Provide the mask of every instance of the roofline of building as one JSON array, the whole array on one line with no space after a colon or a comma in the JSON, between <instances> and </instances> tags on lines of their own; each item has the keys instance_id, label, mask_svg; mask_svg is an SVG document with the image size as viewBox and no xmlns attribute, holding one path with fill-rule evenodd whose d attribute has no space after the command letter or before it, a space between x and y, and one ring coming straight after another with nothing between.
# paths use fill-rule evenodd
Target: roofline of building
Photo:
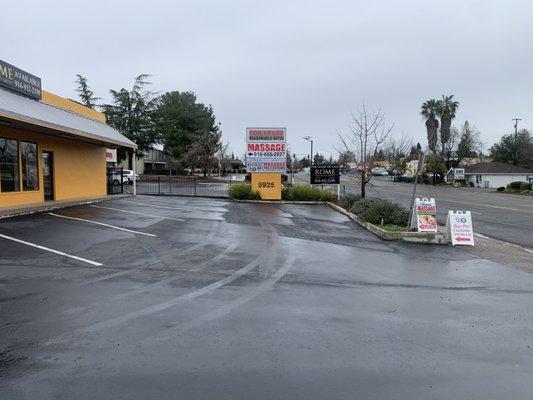
<instances>
[{"instance_id":1,"label":"roofline of building","mask_svg":"<svg viewBox=\"0 0 533 400\"><path fill-rule=\"evenodd\" d=\"M49 129L70 134L76 136L121 147L125 147L133 149L137 149L138 147L135 143L131 144L124 142L107 138L97 135L90 134L90 133L63 126L36 119L23 116L19 114L7 112L4 110L0 110L0 117L8 119ZM82 115L78 117L84 118ZM70 111L62 110L66 112Z\"/></svg>"},{"instance_id":2,"label":"roofline of building","mask_svg":"<svg viewBox=\"0 0 533 400\"><path fill-rule=\"evenodd\" d=\"M476 175L481 174L500 175L516 175L533 174L533 172L532 171L516 172L510 172L504 173L506 172L487 172L481 171L467 172L465 171L464 175Z\"/></svg>"}]
</instances>

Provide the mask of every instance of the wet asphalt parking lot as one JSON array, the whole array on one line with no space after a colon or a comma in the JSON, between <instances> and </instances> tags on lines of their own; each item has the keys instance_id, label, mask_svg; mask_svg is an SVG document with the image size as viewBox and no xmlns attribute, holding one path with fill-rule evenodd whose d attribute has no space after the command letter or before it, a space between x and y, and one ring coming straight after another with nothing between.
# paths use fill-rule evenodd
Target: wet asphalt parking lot
<instances>
[{"instance_id":1,"label":"wet asphalt parking lot","mask_svg":"<svg viewBox=\"0 0 533 400\"><path fill-rule=\"evenodd\" d=\"M384 242L326 206L247 204L211 199L140 196L44 213L0 220L0 391L2 399L378 399L532 399L533 386L533 275L469 255L460 249L443 246L418 246Z\"/></svg>"}]
</instances>

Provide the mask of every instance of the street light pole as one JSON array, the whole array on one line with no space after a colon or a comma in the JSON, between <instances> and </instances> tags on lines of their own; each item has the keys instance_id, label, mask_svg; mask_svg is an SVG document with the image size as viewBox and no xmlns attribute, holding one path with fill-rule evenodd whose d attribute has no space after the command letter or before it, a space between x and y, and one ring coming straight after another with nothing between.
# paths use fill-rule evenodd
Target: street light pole
<instances>
[{"instance_id":1,"label":"street light pole","mask_svg":"<svg viewBox=\"0 0 533 400\"><path fill-rule=\"evenodd\" d=\"M302 138L310 142L311 149L310 160L310 166L314 165L313 164L313 137L311 136L306 136Z\"/></svg>"}]
</instances>

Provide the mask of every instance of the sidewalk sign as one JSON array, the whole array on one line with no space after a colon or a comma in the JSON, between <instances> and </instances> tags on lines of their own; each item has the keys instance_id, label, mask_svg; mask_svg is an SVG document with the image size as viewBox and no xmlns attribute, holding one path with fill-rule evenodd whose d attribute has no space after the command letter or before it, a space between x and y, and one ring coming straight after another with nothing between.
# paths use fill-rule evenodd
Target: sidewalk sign
<instances>
[{"instance_id":1,"label":"sidewalk sign","mask_svg":"<svg viewBox=\"0 0 533 400\"><path fill-rule=\"evenodd\" d=\"M451 240L452 245L467 245L474 246L474 235L471 215L471 211L455 211L449 210L448 213L446 225L446 236L447 240Z\"/></svg>"},{"instance_id":2,"label":"sidewalk sign","mask_svg":"<svg viewBox=\"0 0 533 400\"><path fill-rule=\"evenodd\" d=\"M415 229L419 232L437 232L438 224L437 225L436 207L436 203L434 198L415 198L413 206L413 211L411 215L411 221L410 225L411 229Z\"/></svg>"}]
</instances>

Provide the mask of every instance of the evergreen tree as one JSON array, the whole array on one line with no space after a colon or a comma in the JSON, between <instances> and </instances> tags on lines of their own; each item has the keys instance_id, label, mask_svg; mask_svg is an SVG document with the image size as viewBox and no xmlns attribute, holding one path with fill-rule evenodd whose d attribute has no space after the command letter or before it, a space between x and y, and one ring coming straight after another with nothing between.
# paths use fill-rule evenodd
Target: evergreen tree
<instances>
[{"instance_id":1,"label":"evergreen tree","mask_svg":"<svg viewBox=\"0 0 533 400\"><path fill-rule=\"evenodd\" d=\"M97 102L102 99L94 96L94 92L89 88L87 78L79 74L76 75L77 78L75 82L77 85L76 92L78 92L78 96L82 104L89 108L93 109L97 106Z\"/></svg>"},{"instance_id":2,"label":"evergreen tree","mask_svg":"<svg viewBox=\"0 0 533 400\"><path fill-rule=\"evenodd\" d=\"M478 155L479 143L479 133L473 126L472 127L468 121L465 121L461 129L461 135L457 150L457 156L459 161L463 159L471 157L475 157Z\"/></svg>"},{"instance_id":3,"label":"evergreen tree","mask_svg":"<svg viewBox=\"0 0 533 400\"><path fill-rule=\"evenodd\" d=\"M113 100L113 104L107 104L102 106L103 111L106 115L108 124L137 144L138 150L141 155L148 151L159 138L152 122L152 114L158 102L158 98L156 98L154 93L144 89L151 82L145 81L150 75L142 74L135 78L133 86L131 90L123 88L119 90L109 90Z\"/></svg>"}]
</instances>

